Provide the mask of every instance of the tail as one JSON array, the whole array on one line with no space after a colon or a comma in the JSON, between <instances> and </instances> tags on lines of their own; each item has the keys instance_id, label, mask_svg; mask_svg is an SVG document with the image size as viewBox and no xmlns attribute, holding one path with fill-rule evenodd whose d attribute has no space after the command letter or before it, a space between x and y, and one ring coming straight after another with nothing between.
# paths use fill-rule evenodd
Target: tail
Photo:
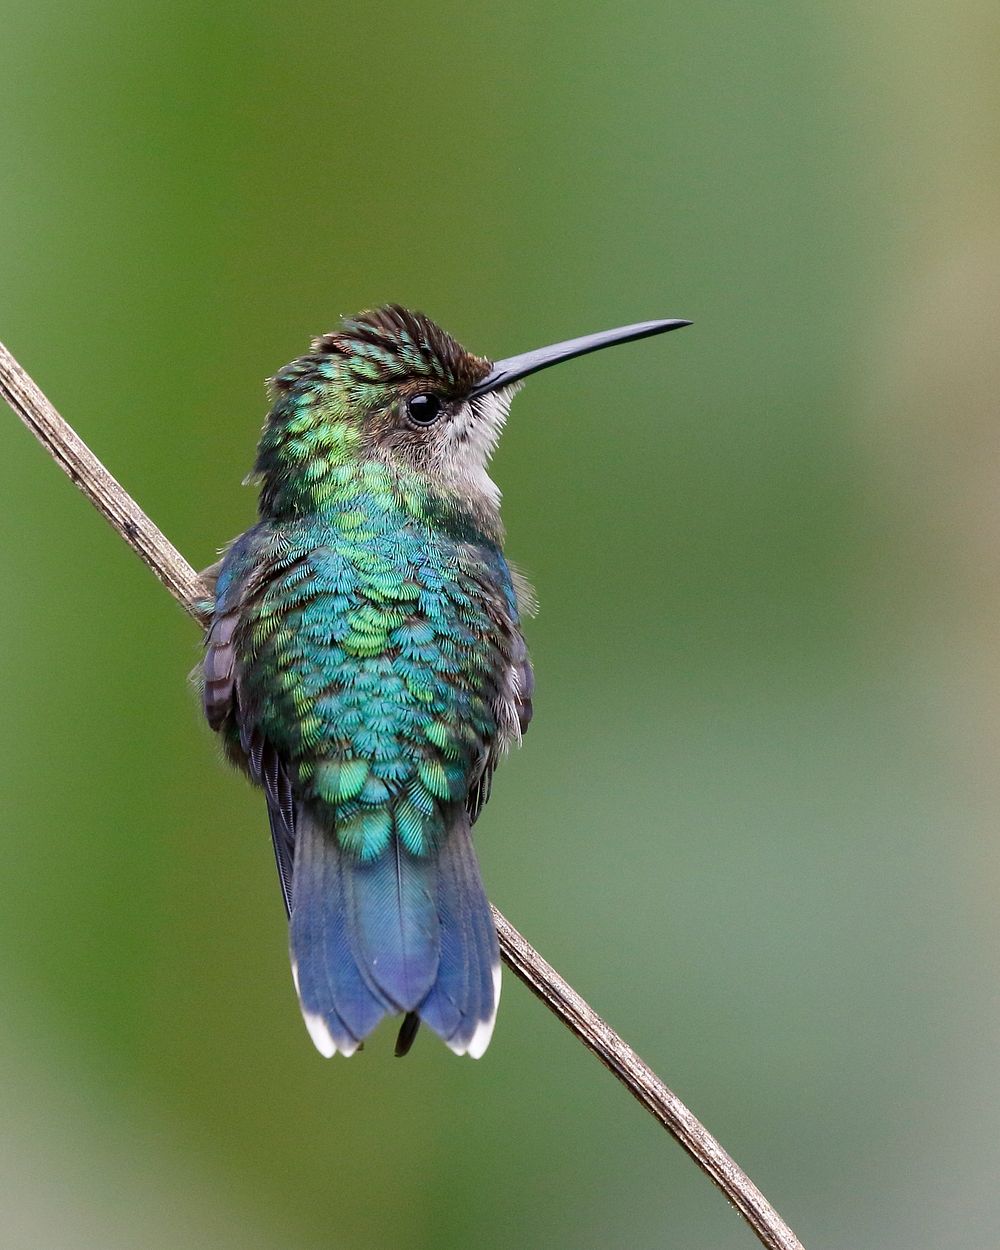
<instances>
[{"instance_id":1,"label":"tail","mask_svg":"<svg viewBox=\"0 0 1000 1250\"><path fill-rule=\"evenodd\" d=\"M292 970L304 1018L317 1049L325 1056L352 1054L384 1016L411 1012L437 1033L455 1053L481 1057L492 1036L500 990L500 965L497 935L481 879L464 808L457 811L445 839L433 857L415 857L397 840L376 860L364 861L343 850L313 812L303 806L297 811L290 928Z\"/></svg>"}]
</instances>

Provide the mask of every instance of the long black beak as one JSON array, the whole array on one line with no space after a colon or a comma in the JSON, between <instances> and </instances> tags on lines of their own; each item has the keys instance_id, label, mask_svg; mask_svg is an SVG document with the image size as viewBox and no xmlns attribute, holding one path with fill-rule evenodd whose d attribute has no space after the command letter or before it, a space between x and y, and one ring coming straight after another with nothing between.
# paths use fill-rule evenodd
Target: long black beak
<instances>
[{"instance_id":1,"label":"long black beak","mask_svg":"<svg viewBox=\"0 0 1000 1250\"><path fill-rule=\"evenodd\" d=\"M489 373L469 393L470 399L502 388L522 378L565 360L591 353L609 346L653 336L692 324L690 321L674 319L649 321L583 336L500 360L494 364Z\"/></svg>"}]
</instances>

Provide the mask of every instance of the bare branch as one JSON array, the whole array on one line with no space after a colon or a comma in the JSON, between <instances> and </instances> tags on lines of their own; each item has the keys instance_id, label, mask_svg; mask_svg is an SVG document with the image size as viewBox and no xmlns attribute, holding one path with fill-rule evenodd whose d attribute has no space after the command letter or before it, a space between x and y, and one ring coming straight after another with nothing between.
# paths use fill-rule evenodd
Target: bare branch
<instances>
[{"instance_id":1,"label":"bare branch","mask_svg":"<svg viewBox=\"0 0 1000 1250\"><path fill-rule=\"evenodd\" d=\"M695 1116L638 1055L546 961L494 905L492 909L505 962L518 977L615 1076L683 1148L744 1216L763 1245L773 1250L803 1250L800 1242L760 1191Z\"/></svg>"},{"instance_id":2,"label":"bare branch","mask_svg":"<svg viewBox=\"0 0 1000 1250\"><path fill-rule=\"evenodd\" d=\"M197 601L206 597L206 592L192 568L55 409L47 398L4 345L0 342L0 394L74 483L88 498L161 581L177 601L198 620Z\"/></svg>"},{"instance_id":3,"label":"bare branch","mask_svg":"<svg viewBox=\"0 0 1000 1250\"><path fill-rule=\"evenodd\" d=\"M540 1000L583 1042L672 1136L744 1216L762 1245L772 1250L803 1250L801 1243L745 1173L673 1092L494 907L493 911L504 961ZM199 603L208 593L193 569L74 432L5 347L0 342L0 393L59 465L190 614L201 622Z\"/></svg>"}]
</instances>

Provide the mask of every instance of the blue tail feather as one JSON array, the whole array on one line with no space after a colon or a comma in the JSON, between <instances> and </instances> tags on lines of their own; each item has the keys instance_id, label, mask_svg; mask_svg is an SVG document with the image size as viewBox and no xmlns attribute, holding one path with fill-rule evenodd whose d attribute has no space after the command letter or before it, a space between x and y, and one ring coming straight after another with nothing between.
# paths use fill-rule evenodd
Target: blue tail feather
<instances>
[{"instance_id":1,"label":"blue tail feather","mask_svg":"<svg viewBox=\"0 0 1000 1250\"><path fill-rule=\"evenodd\" d=\"M337 1051L350 1055L392 1006L374 993L361 974L353 956L347 930L342 883L342 858L335 839L316 821L308 810L301 807L296 815L296 842L291 899L290 942L292 965L303 1014L317 1048L328 1057Z\"/></svg>"},{"instance_id":2,"label":"blue tail feather","mask_svg":"<svg viewBox=\"0 0 1000 1250\"><path fill-rule=\"evenodd\" d=\"M415 857L394 839L388 850L372 861L351 860L342 854L344 891L347 925L356 964L373 992L387 1000L398 1011L405 1012L416 1008L433 984L437 975L440 943L439 921L435 904L437 865L433 859Z\"/></svg>"},{"instance_id":3,"label":"blue tail feather","mask_svg":"<svg viewBox=\"0 0 1000 1250\"><path fill-rule=\"evenodd\" d=\"M464 881L459 874L456 857L444 848L438 859L439 882L438 901L442 933L440 968L436 983L421 1006L421 1019L448 1043L454 1038L467 1014L478 1014L481 1009L478 990L478 957L468 910L462 899Z\"/></svg>"},{"instance_id":4,"label":"blue tail feather","mask_svg":"<svg viewBox=\"0 0 1000 1250\"><path fill-rule=\"evenodd\" d=\"M442 943L440 971L435 985L419 1009L421 1017L455 1052L481 1056L489 1042L498 1005L500 960L497 937L471 839L467 814L459 812L439 853L439 908L445 935Z\"/></svg>"},{"instance_id":5,"label":"blue tail feather","mask_svg":"<svg viewBox=\"0 0 1000 1250\"><path fill-rule=\"evenodd\" d=\"M291 897L290 946L300 1003L313 1040L324 1055L352 1053L385 1015L413 1011L457 1053L483 1054L492 1031L499 985L499 952L495 929L483 887L464 809L456 808L444 840L434 856L415 857L397 840L376 860L364 861L342 848L313 812L302 806L296 813L296 841Z\"/></svg>"}]
</instances>

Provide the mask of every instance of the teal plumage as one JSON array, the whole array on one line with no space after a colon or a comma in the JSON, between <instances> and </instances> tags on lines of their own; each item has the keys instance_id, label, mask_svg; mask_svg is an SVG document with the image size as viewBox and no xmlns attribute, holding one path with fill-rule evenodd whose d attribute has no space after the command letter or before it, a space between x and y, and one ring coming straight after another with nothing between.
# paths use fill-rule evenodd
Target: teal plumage
<instances>
[{"instance_id":1,"label":"teal plumage","mask_svg":"<svg viewBox=\"0 0 1000 1250\"><path fill-rule=\"evenodd\" d=\"M443 398L462 404L463 391L489 369L423 318L392 308L349 323L275 378L276 400L262 434L256 468L262 487L260 522L232 545L221 564L205 662L205 711L231 756L267 793L278 866L291 916L292 957L304 1014L319 1048L350 1053L385 1013L417 1012L460 1053L485 1049L495 1013L499 952L468 831L486 796L499 751L528 725L531 681L512 575L501 551L499 519L492 497L464 489L405 455L385 453L385 441L398 443L399 395L433 383ZM422 436L411 441L422 454L428 445Z\"/></svg>"},{"instance_id":2,"label":"teal plumage","mask_svg":"<svg viewBox=\"0 0 1000 1250\"><path fill-rule=\"evenodd\" d=\"M352 1054L385 1015L405 1014L396 1053L406 1053L422 1020L456 1052L481 1056L492 1035L501 980L497 936L471 840L471 828L489 797L494 770L504 749L519 741L532 715L533 675L520 625L532 599L503 556L498 491L486 470L521 378L564 359L689 324L677 321L645 322L494 362L470 354L426 316L388 305L348 320L277 374L253 474L260 484L259 522L231 545L218 567L203 668L204 711L231 760L264 790L288 920L293 973L306 1025L322 1054Z\"/></svg>"},{"instance_id":3,"label":"teal plumage","mask_svg":"<svg viewBox=\"0 0 1000 1250\"><path fill-rule=\"evenodd\" d=\"M362 481L349 481L324 515L277 525L265 521L233 546L219 579L216 617L238 610L242 714L294 771L296 796L328 808L341 844L367 860L386 850L393 828L413 854L429 853L442 835L442 803L464 799L471 771L498 733L494 705L499 694L505 642L495 620L504 614L516 626L512 582L501 553L484 538L457 537L405 512L388 491L388 471L358 474L374 489L361 493Z\"/></svg>"}]
</instances>

